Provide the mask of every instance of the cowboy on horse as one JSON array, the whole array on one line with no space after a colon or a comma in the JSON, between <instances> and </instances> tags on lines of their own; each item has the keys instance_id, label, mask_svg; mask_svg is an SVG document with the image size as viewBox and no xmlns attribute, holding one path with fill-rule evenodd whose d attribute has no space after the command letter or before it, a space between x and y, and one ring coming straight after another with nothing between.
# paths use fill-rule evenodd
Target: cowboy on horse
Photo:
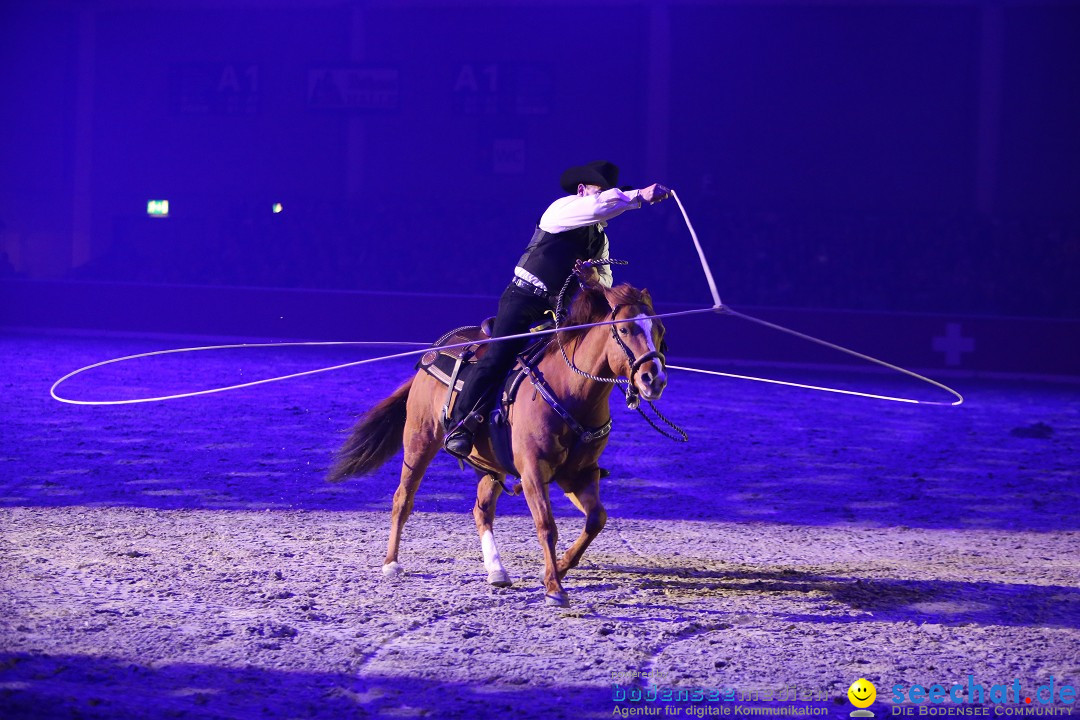
<instances>
[{"instance_id":1,"label":"cowboy on horse","mask_svg":"<svg viewBox=\"0 0 1080 720\"><path fill-rule=\"evenodd\" d=\"M404 449L399 485L394 497L384 574L391 577L404 572L398 560L403 528L411 513L416 492L430 462L443 447L474 467L478 478L474 516L490 584L503 587L513 583L499 557L493 531L496 504L510 473L522 480L511 492L525 495L543 551L545 604L564 608L569 602L561 581L604 527L607 516L599 497L600 462L612 423L607 399L616 383L626 384L627 405L635 408L639 397L651 403L660 398L668 382L663 351L665 328L655 313L649 292L624 284L612 288L605 223L629 209L662 201L671 191L656 183L640 190L617 188L618 167L605 161L567 169L560 182L569 195L553 203L544 214L500 302L492 333L479 328L460 328L445 335L419 362L416 374L359 418L327 476L332 481L370 473ZM550 502L550 486L557 486L585 516L584 530L560 558L556 553L557 530ZM555 316L556 336L524 357L490 423L483 423L489 405L521 350L528 346L528 330L550 314ZM575 275L581 287L566 306L562 303ZM439 368L440 358L454 357L453 369ZM450 415L448 408L459 381L463 384ZM536 392L517 393L526 378ZM475 357L472 376L458 373ZM490 339L521 334L525 337L494 342Z\"/></svg>"},{"instance_id":2,"label":"cowboy on horse","mask_svg":"<svg viewBox=\"0 0 1080 720\"><path fill-rule=\"evenodd\" d=\"M660 398L668 382L663 352L665 328L655 313L648 291L623 284L610 288L596 283L582 285L571 301L554 339L527 355L494 416L501 420L480 427L468 461L476 471L478 483L473 513L490 585L505 587L513 582L501 561L493 532L497 500L504 490L523 494L533 517L544 558L543 581L546 605L566 608L569 599L561 581L605 526L607 515L600 498L601 460L612 424L608 399L616 383L625 383L628 403L632 394L651 403ZM449 332L422 358L416 373L388 397L371 407L357 422L326 477L333 481L371 473L403 449L400 480L394 496L387 551L382 570L385 576L402 575L399 553L404 526L412 511L414 499L427 468L442 446L446 396L454 388L457 371L446 377L437 368L443 349L461 352L460 336L472 343L485 337L480 327L468 327ZM556 551L558 532L549 498L552 487L559 488L586 517L581 534L560 557ZM511 474L522 479L512 490L503 482ZM534 392L516 392L524 382L532 385ZM498 345L486 340L476 354ZM562 288L570 288L571 273ZM459 353L456 368L464 359Z\"/></svg>"},{"instance_id":3,"label":"cowboy on horse","mask_svg":"<svg viewBox=\"0 0 1080 720\"><path fill-rule=\"evenodd\" d=\"M559 182L568 195L553 202L542 215L531 240L516 266L513 279L501 296L491 335L499 337L524 333L554 312L561 283L573 272L585 283L612 287L612 277L607 265L590 266L587 261L608 260L609 244L604 230L609 220L628 210L660 202L669 196L669 189L656 183L642 189L618 188L619 167L608 161L598 161L566 169ZM477 429L483 423L500 383L514 365L516 356L529 344L527 338L492 343L463 384L448 419L444 448L455 457L467 458L472 450Z\"/></svg>"}]
</instances>

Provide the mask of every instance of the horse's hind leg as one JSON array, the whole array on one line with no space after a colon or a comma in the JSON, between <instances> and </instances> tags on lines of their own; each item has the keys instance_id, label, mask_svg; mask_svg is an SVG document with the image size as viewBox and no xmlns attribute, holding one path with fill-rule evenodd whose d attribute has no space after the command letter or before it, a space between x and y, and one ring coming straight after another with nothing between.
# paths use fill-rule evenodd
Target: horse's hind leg
<instances>
[{"instance_id":1,"label":"horse's hind leg","mask_svg":"<svg viewBox=\"0 0 1080 720\"><path fill-rule=\"evenodd\" d=\"M599 470L595 470L591 481L586 484L584 488L567 494L570 499L586 516L585 526L582 533L561 558L557 565L557 574L560 580L564 577L568 570L577 566L582 556L589 545L602 530L606 523L607 515L599 497L599 484L600 474Z\"/></svg>"},{"instance_id":2,"label":"horse's hind leg","mask_svg":"<svg viewBox=\"0 0 1080 720\"><path fill-rule=\"evenodd\" d=\"M415 424L411 415L404 432L404 456L399 485L394 495L390 531L386 556L383 567L383 573L387 575L396 575L401 573L398 557L400 542L404 525L413 510L414 498L427 467L440 449L433 420Z\"/></svg>"},{"instance_id":3,"label":"horse's hind leg","mask_svg":"<svg viewBox=\"0 0 1080 720\"><path fill-rule=\"evenodd\" d=\"M477 500L473 509L473 513L481 543L485 568L488 573L488 583L498 587L506 587L512 585L512 580L502 564L493 534L493 525L498 497L502 494L504 475L478 472Z\"/></svg>"}]
</instances>

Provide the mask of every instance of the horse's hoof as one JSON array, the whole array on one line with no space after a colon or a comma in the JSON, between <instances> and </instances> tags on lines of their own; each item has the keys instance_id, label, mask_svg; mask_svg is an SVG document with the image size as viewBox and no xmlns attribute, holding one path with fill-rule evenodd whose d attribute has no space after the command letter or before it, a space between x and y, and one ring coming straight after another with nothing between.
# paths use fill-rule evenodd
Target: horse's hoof
<instances>
[{"instance_id":1,"label":"horse's hoof","mask_svg":"<svg viewBox=\"0 0 1080 720\"><path fill-rule=\"evenodd\" d=\"M393 561L382 566L382 572L385 577L398 577L402 575L403 571L400 565L397 561Z\"/></svg>"},{"instance_id":2,"label":"horse's hoof","mask_svg":"<svg viewBox=\"0 0 1080 720\"><path fill-rule=\"evenodd\" d=\"M513 581L509 575L504 569L490 571L488 574L488 581L490 585L497 587L507 587L511 586Z\"/></svg>"},{"instance_id":3,"label":"horse's hoof","mask_svg":"<svg viewBox=\"0 0 1080 720\"><path fill-rule=\"evenodd\" d=\"M564 591L561 592L553 593L547 593L545 596L545 605L551 607L569 607L570 603L569 602L567 593Z\"/></svg>"}]
</instances>

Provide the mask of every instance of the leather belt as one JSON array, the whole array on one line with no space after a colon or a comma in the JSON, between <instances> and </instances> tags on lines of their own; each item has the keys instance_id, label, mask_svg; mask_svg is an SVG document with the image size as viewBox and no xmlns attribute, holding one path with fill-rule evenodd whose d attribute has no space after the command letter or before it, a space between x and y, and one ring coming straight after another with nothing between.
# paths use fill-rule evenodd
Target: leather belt
<instances>
[{"instance_id":1,"label":"leather belt","mask_svg":"<svg viewBox=\"0 0 1080 720\"><path fill-rule=\"evenodd\" d=\"M551 295L546 291L516 276L512 278L511 284L516 286L534 295L542 298L550 302L554 300L554 296Z\"/></svg>"}]
</instances>

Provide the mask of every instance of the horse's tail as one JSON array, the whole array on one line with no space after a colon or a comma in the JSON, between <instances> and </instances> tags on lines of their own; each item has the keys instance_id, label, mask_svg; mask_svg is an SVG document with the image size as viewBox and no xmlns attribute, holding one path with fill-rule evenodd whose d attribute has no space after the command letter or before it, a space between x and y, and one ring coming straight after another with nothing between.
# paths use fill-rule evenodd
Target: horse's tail
<instances>
[{"instance_id":1,"label":"horse's tail","mask_svg":"<svg viewBox=\"0 0 1080 720\"><path fill-rule=\"evenodd\" d=\"M410 378L392 394L365 413L356 424L347 440L335 456L335 463L326 476L328 481L337 482L351 476L361 476L376 470L388 461L403 445L403 434L405 426L407 400L414 378Z\"/></svg>"}]
</instances>

